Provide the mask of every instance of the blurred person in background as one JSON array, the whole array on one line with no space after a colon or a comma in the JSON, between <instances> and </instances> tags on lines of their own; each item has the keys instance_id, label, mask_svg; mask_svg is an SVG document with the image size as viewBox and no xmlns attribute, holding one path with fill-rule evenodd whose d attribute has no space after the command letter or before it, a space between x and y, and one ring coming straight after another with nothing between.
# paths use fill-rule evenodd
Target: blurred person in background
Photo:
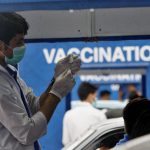
<instances>
[{"instance_id":1,"label":"blurred person in background","mask_svg":"<svg viewBox=\"0 0 150 150\"><path fill-rule=\"evenodd\" d=\"M128 98L128 102L130 102L135 99L138 98L145 98L139 93L140 92L134 91L130 93Z\"/></svg>"},{"instance_id":2,"label":"blurred person in background","mask_svg":"<svg viewBox=\"0 0 150 150\"><path fill-rule=\"evenodd\" d=\"M97 87L87 82L82 82L84 83L81 83L78 89L78 95L81 101L81 103L79 106L72 109L67 112L66 113L64 117L63 124L63 136L62 141L64 145L65 146L71 142L82 136L83 133L90 127L95 124L101 123L102 121L106 120L106 118L105 114L101 111L93 107L92 105L95 101L97 92Z\"/></svg>"},{"instance_id":3,"label":"blurred person in background","mask_svg":"<svg viewBox=\"0 0 150 150\"><path fill-rule=\"evenodd\" d=\"M122 109L121 108L117 108L109 109L111 108L107 108L102 110L105 112L107 119L114 118L122 117ZM111 94L111 92L107 90L102 90L99 95L100 98L99 99L103 102L105 103L106 101L106 103L109 102ZM111 106L113 102L114 101L112 101Z\"/></svg>"},{"instance_id":4,"label":"blurred person in background","mask_svg":"<svg viewBox=\"0 0 150 150\"><path fill-rule=\"evenodd\" d=\"M73 59L71 55L58 62L56 65L54 73L54 77L52 81L47 88L40 97L36 97L32 91L20 77L18 72L15 67L24 57L25 49L24 37L27 33L29 27L27 22L23 17L16 13L0 13L0 149L3 150L41 150L38 140L43 135L47 133L47 125L51 118L57 106L62 98L68 94L71 90L75 84L73 76L80 68L81 61L77 57ZM33 62L30 59L30 61L28 65Z\"/></svg>"},{"instance_id":5,"label":"blurred person in background","mask_svg":"<svg viewBox=\"0 0 150 150\"><path fill-rule=\"evenodd\" d=\"M127 86L128 96L128 97L133 94L134 95L141 96L141 94L137 89L135 84L130 84ZM132 95L131 97L133 97Z\"/></svg>"},{"instance_id":6,"label":"blurred person in background","mask_svg":"<svg viewBox=\"0 0 150 150\"><path fill-rule=\"evenodd\" d=\"M120 85L118 92L118 100L122 102L123 101L124 93L122 87Z\"/></svg>"},{"instance_id":7,"label":"blurred person in background","mask_svg":"<svg viewBox=\"0 0 150 150\"><path fill-rule=\"evenodd\" d=\"M137 91L136 86L133 84L129 84L127 87L127 89L128 93L135 92Z\"/></svg>"},{"instance_id":8,"label":"blurred person in background","mask_svg":"<svg viewBox=\"0 0 150 150\"><path fill-rule=\"evenodd\" d=\"M139 97L140 95L135 91L131 91L133 92L129 93L128 100L130 102L135 99Z\"/></svg>"},{"instance_id":9,"label":"blurred person in background","mask_svg":"<svg viewBox=\"0 0 150 150\"><path fill-rule=\"evenodd\" d=\"M107 90L102 90L100 93L99 99L102 100L110 100L111 92Z\"/></svg>"},{"instance_id":10,"label":"blurred person in background","mask_svg":"<svg viewBox=\"0 0 150 150\"><path fill-rule=\"evenodd\" d=\"M118 100L121 101L128 103L127 102L131 100L129 99L134 99L134 97L137 98L135 97L141 96L141 94L137 89L135 84L124 84L126 85L121 85L118 92Z\"/></svg>"},{"instance_id":11,"label":"blurred person in background","mask_svg":"<svg viewBox=\"0 0 150 150\"><path fill-rule=\"evenodd\" d=\"M150 117L150 100L146 99L147 98L138 97L127 104L123 111L123 118L124 118L126 134L125 134L123 139L119 141L120 142L116 144L119 145L120 145L127 142L128 141L137 137L150 133L150 125L149 121Z\"/></svg>"}]
</instances>

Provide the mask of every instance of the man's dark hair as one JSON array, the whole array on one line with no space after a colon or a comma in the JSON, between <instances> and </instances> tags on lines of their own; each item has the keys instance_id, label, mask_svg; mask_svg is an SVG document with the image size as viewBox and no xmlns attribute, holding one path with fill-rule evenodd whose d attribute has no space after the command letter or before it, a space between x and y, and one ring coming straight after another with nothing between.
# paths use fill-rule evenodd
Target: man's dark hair
<instances>
[{"instance_id":1,"label":"man's dark hair","mask_svg":"<svg viewBox=\"0 0 150 150\"><path fill-rule=\"evenodd\" d=\"M6 43L7 44L9 44L10 40L15 36L17 35L15 34L25 34L23 35L27 34L28 27L29 27L27 23L24 18L19 15L15 13L0 13L0 40Z\"/></svg>"},{"instance_id":2,"label":"man's dark hair","mask_svg":"<svg viewBox=\"0 0 150 150\"><path fill-rule=\"evenodd\" d=\"M87 98L89 94L95 93L97 91L97 87L87 82L82 82L79 87L78 90L78 95L81 101L87 100L85 99Z\"/></svg>"},{"instance_id":3,"label":"man's dark hair","mask_svg":"<svg viewBox=\"0 0 150 150\"><path fill-rule=\"evenodd\" d=\"M106 95L110 95L111 93L111 92L107 90L103 90L101 91L99 96L102 97Z\"/></svg>"},{"instance_id":4,"label":"man's dark hair","mask_svg":"<svg viewBox=\"0 0 150 150\"><path fill-rule=\"evenodd\" d=\"M10 40L18 33L21 33L23 29L22 28L20 25L12 22L3 16L2 16L0 12L0 40L6 43L7 44L9 44Z\"/></svg>"},{"instance_id":5,"label":"man's dark hair","mask_svg":"<svg viewBox=\"0 0 150 150\"><path fill-rule=\"evenodd\" d=\"M29 25L25 19L25 17L24 19L21 15L14 12L5 12L1 14L9 20L13 22L21 25L23 29L22 33L25 35L26 35L29 28Z\"/></svg>"},{"instance_id":6,"label":"man's dark hair","mask_svg":"<svg viewBox=\"0 0 150 150\"><path fill-rule=\"evenodd\" d=\"M145 98L139 98L141 97L137 98L128 103L126 107L124 108L123 112L123 116L125 124L126 131L129 136L130 139L132 136L132 131L134 130L134 126L137 121L139 118L139 117L143 112L148 111L150 110L150 102L149 100Z\"/></svg>"}]
</instances>

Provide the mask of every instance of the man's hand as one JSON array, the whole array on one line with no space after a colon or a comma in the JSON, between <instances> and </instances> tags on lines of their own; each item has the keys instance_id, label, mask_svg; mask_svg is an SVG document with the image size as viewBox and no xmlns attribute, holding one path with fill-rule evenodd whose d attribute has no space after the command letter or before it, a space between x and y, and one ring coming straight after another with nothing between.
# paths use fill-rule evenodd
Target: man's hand
<instances>
[{"instance_id":1,"label":"man's hand","mask_svg":"<svg viewBox=\"0 0 150 150\"><path fill-rule=\"evenodd\" d=\"M81 60L79 59L77 55L76 55L73 54L69 55L63 59L60 60L56 65L55 69L54 78L56 79L59 75L68 70L71 70L72 75L75 75L80 69L81 64Z\"/></svg>"},{"instance_id":2,"label":"man's hand","mask_svg":"<svg viewBox=\"0 0 150 150\"><path fill-rule=\"evenodd\" d=\"M49 93L53 94L59 98L60 99L62 99L64 97L71 91L75 84L75 81L72 74L70 69L68 70L66 70L56 78L54 83Z\"/></svg>"},{"instance_id":3,"label":"man's hand","mask_svg":"<svg viewBox=\"0 0 150 150\"><path fill-rule=\"evenodd\" d=\"M71 74L74 75L80 70L81 62L80 58L77 57L79 56L72 54L70 55L69 55L63 59L60 60L56 65L55 70L54 77L46 90L40 97L40 105L41 107L44 103L44 102L49 94L49 93L51 90L53 86L56 81L56 78L58 81L58 77L64 72L66 72L70 70ZM58 84L59 88L61 88L64 86L59 86ZM56 85L55 83L54 90Z\"/></svg>"}]
</instances>

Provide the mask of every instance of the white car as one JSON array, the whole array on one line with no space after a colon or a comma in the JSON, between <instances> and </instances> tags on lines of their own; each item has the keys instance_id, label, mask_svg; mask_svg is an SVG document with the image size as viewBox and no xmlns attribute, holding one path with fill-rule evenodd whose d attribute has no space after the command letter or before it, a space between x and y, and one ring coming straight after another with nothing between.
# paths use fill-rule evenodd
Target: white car
<instances>
[{"instance_id":1,"label":"white car","mask_svg":"<svg viewBox=\"0 0 150 150\"><path fill-rule=\"evenodd\" d=\"M111 150L150 150L150 135L145 135L147 136L143 136L130 141L124 144L113 149Z\"/></svg>"},{"instance_id":2,"label":"white car","mask_svg":"<svg viewBox=\"0 0 150 150\"><path fill-rule=\"evenodd\" d=\"M101 143L102 144L104 140L114 139L115 138L113 145L115 146L116 143L122 138L123 138L124 132L124 122L122 118L117 118L119 119L109 119L97 125L93 126L81 137L72 143L62 149L63 150L96 150L96 149L101 147Z\"/></svg>"}]
</instances>

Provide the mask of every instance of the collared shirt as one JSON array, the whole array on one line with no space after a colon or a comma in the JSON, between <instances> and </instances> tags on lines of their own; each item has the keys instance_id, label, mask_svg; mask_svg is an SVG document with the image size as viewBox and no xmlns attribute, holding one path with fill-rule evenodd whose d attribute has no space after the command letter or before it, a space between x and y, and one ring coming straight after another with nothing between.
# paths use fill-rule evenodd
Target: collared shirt
<instances>
[{"instance_id":1,"label":"collared shirt","mask_svg":"<svg viewBox=\"0 0 150 150\"><path fill-rule=\"evenodd\" d=\"M39 105L39 98L35 96L34 95L31 89L27 87L24 81L18 76L17 75L17 80L19 84L19 86L13 77L9 74L7 70L0 65L0 150L34 150L34 142L40 138L40 137L46 133L47 127L47 121L43 113L39 111L40 106ZM20 86L22 90L30 109L32 113L32 117L29 117L26 109L23 103L19 87ZM9 65L9 66L12 70L16 71L15 68Z\"/></svg>"},{"instance_id":2,"label":"collared shirt","mask_svg":"<svg viewBox=\"0 0 150 150\"><path fill-rule=\"evenodd\" d=\"M102 121L106 120L106 118L105 114L101 111L93 107L90 103L84 102L83 102L78 106L76 107L71 110L70 110L65 114L63 122L63 137L62 141L64 145L65 146L71 142L72 142L78 138L89 129L89 127L95 124L101 123Z\"/></svg>"}]
</instances>

